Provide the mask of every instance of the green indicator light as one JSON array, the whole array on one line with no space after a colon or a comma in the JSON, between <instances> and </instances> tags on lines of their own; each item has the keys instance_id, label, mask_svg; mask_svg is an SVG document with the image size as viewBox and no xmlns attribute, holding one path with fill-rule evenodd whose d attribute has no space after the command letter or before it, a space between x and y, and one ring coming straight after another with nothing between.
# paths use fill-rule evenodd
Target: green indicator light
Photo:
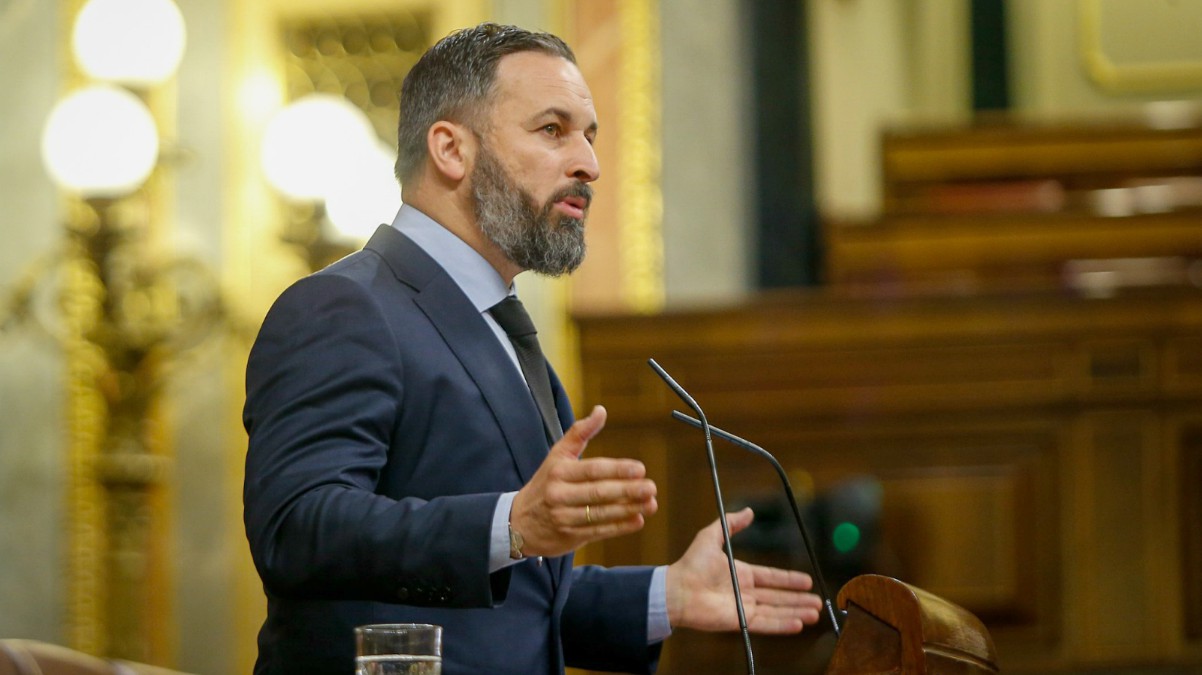
<instances>
[{"instance_id":1,"label":"green indicator light","mask_svg":"<svg viewBox=\"0 0 1202 675\"><path fill-rule=\"evenodd\" d=\"M844 553L851 551L858 545L861 535L859 528L854 524L850 522L843 522L835 527L832 536L832 540L835 547L839 552Z\"/></svg>"}]
</instances>

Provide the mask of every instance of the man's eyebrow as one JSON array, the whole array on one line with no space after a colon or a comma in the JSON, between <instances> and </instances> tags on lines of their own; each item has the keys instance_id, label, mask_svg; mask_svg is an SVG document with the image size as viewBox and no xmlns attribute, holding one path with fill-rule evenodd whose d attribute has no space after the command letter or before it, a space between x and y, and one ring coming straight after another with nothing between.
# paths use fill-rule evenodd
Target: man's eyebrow
<instances>
[{"instance_id":1,"label":"man's eyebrow","mask_svg":"<svg viewBox=\"0 0 1202 675\"><path fill-rule=\"evenodd\" d=\"M536 120L548 116L553 116L565 123L571 123L573 119L572 113L562 108L554 107L550 107L531 117ZM598 129L598 123L595 119L585 130L596 133Z\"/></svg>"}]
</instances>

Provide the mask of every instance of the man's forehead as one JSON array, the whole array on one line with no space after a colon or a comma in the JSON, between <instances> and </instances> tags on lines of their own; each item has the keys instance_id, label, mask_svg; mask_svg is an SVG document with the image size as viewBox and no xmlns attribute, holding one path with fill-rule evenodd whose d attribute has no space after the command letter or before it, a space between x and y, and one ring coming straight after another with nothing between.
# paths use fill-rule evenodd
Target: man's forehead
<instances>
[{"instance_id":1,"label":"man's forehead","mask_svg":"<svg viewBox=\"0 0 1202 675\"><path fill-rule=\"evenodd\" d=\"M573 117L580 115L588 119L578 120L586 125L595 124L595 114L591 92L577 66L563 57L534 51L527 51L506 55L497 63L497 85L501 103L515 104L527 114L536 114L551 108L570 112Z\"/></svg>"}]
</instances>

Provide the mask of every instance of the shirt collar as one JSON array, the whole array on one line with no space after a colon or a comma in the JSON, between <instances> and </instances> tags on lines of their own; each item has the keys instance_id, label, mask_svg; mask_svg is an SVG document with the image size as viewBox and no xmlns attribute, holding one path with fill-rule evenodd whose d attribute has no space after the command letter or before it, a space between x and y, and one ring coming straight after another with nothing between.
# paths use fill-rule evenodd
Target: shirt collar
<instances>
[{"instance_id":1,"label":"shirt collar","mask_svg":"<svg viewBox=\"0 0 1202 675\"><path fill-rule=\"evenodd\" d=\"M399 211L391 225L412 240L438 263L451 277L480 312L484 312L502 300L513 291L512 287L507 287L499 273L476 250L450 231L414 207L404 204Z\"/></svg>"}]
</instances>

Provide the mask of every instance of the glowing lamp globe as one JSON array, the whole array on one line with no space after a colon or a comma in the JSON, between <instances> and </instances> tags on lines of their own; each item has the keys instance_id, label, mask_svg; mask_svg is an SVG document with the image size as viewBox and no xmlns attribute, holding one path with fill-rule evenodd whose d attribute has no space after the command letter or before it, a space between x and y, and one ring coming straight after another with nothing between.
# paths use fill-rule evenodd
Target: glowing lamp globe
<instances>
[{"instance_id":1,"label":"glowing lamp globe","mask_svg":"<svg viewBox=\"0 0 1202 675\"><path fill-rule=\"evenodd\" d=\"M73 49L80 68L93 79L136 87L148 87L162 83L173 75L181 62L186 40L185 27L181 12L172 0L89 0L78 13L73 33Z\"/></svg>"},{"instance_id":2,"label":"glowing lamp globe","mask_svg":"<svg viewBox=\"0 0 1202 675\"><path fill-rule=\"evenodd\" d=\"M394 175L395 150L391 146L380 141L361 147L362 154L351 165L327 194L325 203L326 213L334 229L345 239L362 242L367 240L379 224L390 223L401 204L400 189Z\"/></svg>"},{"instance_id":3,"label":"glowing lamp globe","mask_svg":"<svg viewBox=\"0 0 1202 675\"><path fill-rule=\"evenodd\" d=\"M110 85L93 85L75 92L60 100L49 116L42 137L42 157L50 177L61 187L86 197L114 198L130 194L142 185L153 170L157 162L159 148L158 135L153 117L143 101L126 90Z\"/></svg>"},{"instance_id":4,"label":"glowing lamp globe","mask_svg":"<svg viewBox=\"0 0 1202 675\"><path fill-rule=\"evenodd\" d=\"M261 163L267 178L273 187L289 198L300 201L323 201L362 156L365 148L378 141L371 124L364 112L343 97L330 94L309 94L284 107L267 125L261 150Z\"/></svg>"}]
</instances>

